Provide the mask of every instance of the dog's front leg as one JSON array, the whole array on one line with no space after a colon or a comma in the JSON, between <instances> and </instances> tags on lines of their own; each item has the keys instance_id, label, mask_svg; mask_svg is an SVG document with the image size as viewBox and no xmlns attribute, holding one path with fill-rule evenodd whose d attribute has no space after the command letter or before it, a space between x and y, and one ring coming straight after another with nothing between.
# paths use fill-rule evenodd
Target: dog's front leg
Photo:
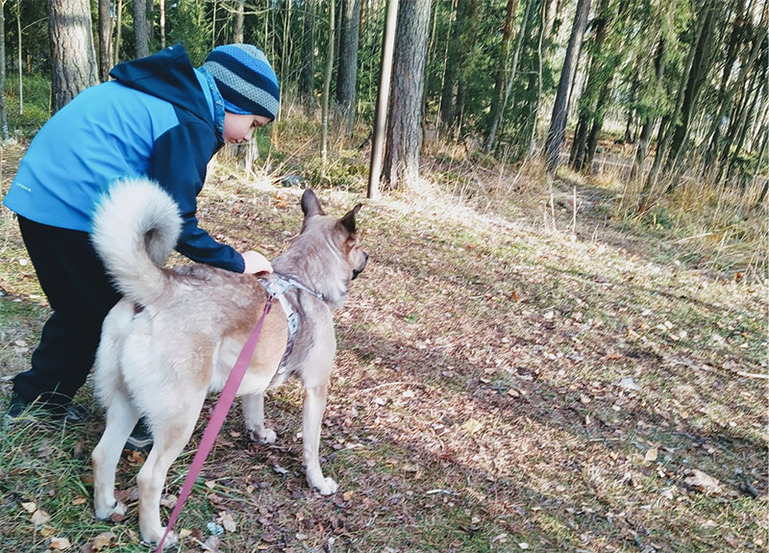
<instances>
[{"instance_id":1,"label":"dog's front leg","mask_svg":"<svg viewBox=\"0 0 769 553\"><path fill-rule=\"evenodd\" d=\"M264 393L247 394L242 397L242 402L245 424L250 439L266 444L270 444L276 442L276 433L271 429L264 428Z\"/></svg>"},{"instance_id":2,"label":"dog's front leg","mask_svg":"<svg viewBox=\"0 0 769 553\"><path fill-rule=\"evenodd\" d=\"M323 476L319 461L319 446L322 418L325 410L328 387L328 383L322 385L305 387L304 392L303 417L303 457L307 480L311 487L318 490L323 495L329 495L335 493L337 489L337 483L331 478L327 478Z\"/></svg>"}]
</instances>

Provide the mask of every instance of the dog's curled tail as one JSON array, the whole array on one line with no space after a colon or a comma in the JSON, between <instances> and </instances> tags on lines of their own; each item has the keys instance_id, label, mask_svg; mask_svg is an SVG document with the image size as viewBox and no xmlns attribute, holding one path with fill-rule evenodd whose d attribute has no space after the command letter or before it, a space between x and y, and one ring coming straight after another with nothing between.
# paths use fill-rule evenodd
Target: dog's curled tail
<instances>
[{"instance_id":1,"label":"dog's curled tail","mask_svg":"<svg viewBox=\"0 0 769 553\"><path fill-rule=\"evenodd\" d=\"M103 197L94 214L91 240L119 291L128 298L142 305L148 305L164 292L165 279L160 268L175 247L181 230L182 221L177 204L157 183L145 178L132 178L115 182Z\"/></svg>"}]
</instances>

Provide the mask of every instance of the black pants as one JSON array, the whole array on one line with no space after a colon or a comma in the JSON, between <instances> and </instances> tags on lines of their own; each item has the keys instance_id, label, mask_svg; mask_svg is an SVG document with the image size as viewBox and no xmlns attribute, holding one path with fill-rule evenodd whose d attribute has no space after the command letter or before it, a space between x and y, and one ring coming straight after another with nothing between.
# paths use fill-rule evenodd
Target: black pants
<instances>
[{"instance_id":1,"label":"black pants","mask_svg":"<svg viewBox=\"0 0 769 553\"><path fill-rule=\"evenodd\" d=\"M43 329L40 343L31 358L31 369L14 377L14 391L29 403L39 397L44 401L62 404L68 403L83 384L93 364L96 350L98 346L103 319L121 296L111 284L104 267L90 241L88 233L43 225L18 216L19 225L25 245L53 312Z\"/></svg>"}]
</instances>

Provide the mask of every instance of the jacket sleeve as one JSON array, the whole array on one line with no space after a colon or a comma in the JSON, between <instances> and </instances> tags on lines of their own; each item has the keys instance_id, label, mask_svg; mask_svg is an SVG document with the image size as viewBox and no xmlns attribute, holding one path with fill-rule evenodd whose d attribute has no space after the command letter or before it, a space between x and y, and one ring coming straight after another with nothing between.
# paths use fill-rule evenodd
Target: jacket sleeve
<instances>
[{"instance_id":1,"label":"jacket sleeve","mask_svg":"<svg viewBox=\"0 0 769 553\"><path fill-rule=\"evenodd\" d=\"M211 265L235 272L244 272L245 264L241 255L230 246L218 243L204 230L199 227L196 215L197 205L196 198L202 189L206 174L206 166L220 145L212 132L201 122L188 122L175 126L156 139L150 160L149 177L155 180L172 196L179 206L183 221L180 237L176 247L178 252L194 261Z\"/></svg>"}]
</instances>

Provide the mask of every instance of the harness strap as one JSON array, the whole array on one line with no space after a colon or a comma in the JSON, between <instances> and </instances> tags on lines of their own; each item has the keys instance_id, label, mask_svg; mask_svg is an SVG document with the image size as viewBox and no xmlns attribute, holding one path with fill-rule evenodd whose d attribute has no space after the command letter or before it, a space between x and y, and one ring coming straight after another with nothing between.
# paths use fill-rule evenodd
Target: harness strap
<instances>
[{"instance_id":1,"label":"harness strap","mask_svg":"<svg viewBox=\"0 0 769 553\"><path fill-rule=\"evenodd\" d=\"M288 289L295 288L301 290L310 294L321 301L324 301L322 295L310 289L299 281L291 277L273 273L272 277L259 279L268 294L279 301L287 320L288 330L288 338L285 352L278 369L278 374L284 374L287 369L285 361L292 350L294 341L299 330L299 320L298 316L291 306L285 294Z\"/></svg>"}]
</instances>

